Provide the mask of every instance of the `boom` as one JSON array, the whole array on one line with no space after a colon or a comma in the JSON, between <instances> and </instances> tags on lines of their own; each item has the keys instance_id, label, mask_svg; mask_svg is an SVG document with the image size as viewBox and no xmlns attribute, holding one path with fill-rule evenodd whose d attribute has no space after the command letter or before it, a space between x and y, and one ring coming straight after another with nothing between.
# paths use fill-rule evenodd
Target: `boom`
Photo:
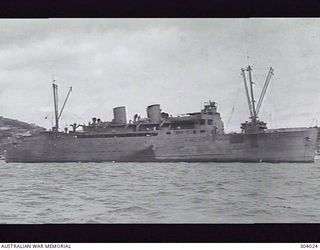
<instances>
[{"instance_id":1,"label":"boom","mask_svg":"<svg viewBox=\"0 0 320 250\"><path fill-rule=\"evenodd\" d=\"M61 110L59 114L58 118L59 120L61 116L63 111L68 99L70 94L72 90L72 87L70 87L68 93L64 102Z\"/></svg>"},{"instance_id":2,"label":"boom","mask_svg":"<svg viewBox=\"0 0 320 250\"><path fill-rule=\"evenodd\" d=\"M257 105L256 113L258 116L260 109L262 103L267 89L272 75L273 75L273 69L274 68L270 67L265 83L259 98Z\"/></svg>"},{"instance_id":3,"label":"boom","mask_svg":"<svg viewBox=\"0 0 320 250\"><path fill-rule=\"evenodd\" d=\"M244 83L246 94L248 105L251 117L253 116L252 105L251 107L251 102L248 89L247 83L246 80L245 71L243 68L241 69L242 73L241 73L243 77Z\"/></svg>"},{"instance_id":4,"label":"boom","mask_svg":"<svg viewBox=\"0 0 320 250\"><path fill-rule=\"evenodd\" d=\"M58 131L59 125L58 107L58 87L55 83L54 84L55 80L53 80L53 91L54 105L55 121L55 127L53 127L54 132L55 131Z\"/></svg>"},{"instance_id":5,"label":"boom","mask_svg":"<svg viewBox=\"0 0 320 250\"><path fill-rule=\"evenodd\" d=\"M252 70L251 66L249 65L247 68L248 73L249 75L249 79L251 94L251 101L252 105L253 119L256 119L257 118L257 114L255 106L255 101L253 91L253 84L251 72Z\"/></svg>"}]
</instances>

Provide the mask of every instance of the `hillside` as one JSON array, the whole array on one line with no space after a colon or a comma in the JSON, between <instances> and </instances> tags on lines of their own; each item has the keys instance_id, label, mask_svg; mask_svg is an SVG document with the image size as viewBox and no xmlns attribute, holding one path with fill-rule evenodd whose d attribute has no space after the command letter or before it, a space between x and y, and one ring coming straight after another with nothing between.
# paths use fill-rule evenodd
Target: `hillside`
<instances>
[{"instance_id":1,"label":"hillside","mask_svg":"<svg viewBox=\"0 0 320 250\"><path fill-rule=\"evenodd\" d=\"M4 155L4 150L14 142L20 141L22 137L26 136L30 136L31 134L35 134L45 130L45 129L34 124L31 124L17 120L7 118L0 116L0 156L3 157Z\"/></svg>"}]
</instances>

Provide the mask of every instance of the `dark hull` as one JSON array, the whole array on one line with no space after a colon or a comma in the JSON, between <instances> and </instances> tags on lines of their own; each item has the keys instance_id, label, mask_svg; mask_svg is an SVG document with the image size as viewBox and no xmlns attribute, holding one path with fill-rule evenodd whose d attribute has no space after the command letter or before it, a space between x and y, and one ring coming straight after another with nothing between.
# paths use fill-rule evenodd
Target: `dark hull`
<instances>
[{"instance_id":1,"label":"dark hull","mask_svg":"<svg viewBox=\"0 0 320 250\"><path fill-rule=\"evenodd\" d=\"M186 130L178 134L172 133L170 136L160 132L157 136L144 137L86 138L77 138L69 134L62 133L57 136L49 133L27 138L20 144L7 150L6 157L6 162L114 162L225 162L314 162L317 133L317 128L298 128L296 129L285 129L254 134L225 134L221 135L207 134L194 134L190 133Z\"/></svg>"}]
</instances>

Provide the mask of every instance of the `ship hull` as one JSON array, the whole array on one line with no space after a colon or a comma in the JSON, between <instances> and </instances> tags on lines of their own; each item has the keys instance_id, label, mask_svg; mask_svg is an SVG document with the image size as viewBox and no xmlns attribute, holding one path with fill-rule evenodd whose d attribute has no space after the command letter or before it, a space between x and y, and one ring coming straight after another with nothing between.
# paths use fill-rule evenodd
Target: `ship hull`
<instances>
[{"instance_id":1,"label":"ship hull","mask_svg":"<svg viewBox=\"0 0 320 250\"><path fill-rule=\"evenodd\" d=\"M81 138L67 134L45 134L26 138L18 145L7 150L6 157L6 162L105 162L109 161L122 162L313 162L315 157L315 151L318 128L298 128L296 129L282 129L253 134L221 134L223 135L205 133L201 134L193 134L192 131L179 131L179 133L174 133L174 131L169 135L165 133L160 133L156 136L134 137L119 137L99 138L96 136L93 138Z\"/></svg>"}]
</instances>

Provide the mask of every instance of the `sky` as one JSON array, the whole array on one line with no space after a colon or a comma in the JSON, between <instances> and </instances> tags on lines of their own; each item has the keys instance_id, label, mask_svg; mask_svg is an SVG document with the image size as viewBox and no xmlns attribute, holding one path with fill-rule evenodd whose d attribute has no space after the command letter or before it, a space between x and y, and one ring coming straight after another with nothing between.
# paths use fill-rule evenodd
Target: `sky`
<instances>
[{"instance_id":1,"label":"sky","mask_svg":"<svg viewBox=\"0 0 320 250\"><path fill-rule=\"evenodd\" d=\"M249 119L249 112L240 69L252 64L255 98L259 98L269 67L274 67L274 73L259 114L260 119L268 123L268 128L316 126L320 117L320 19L269 19L36 19L0 19L0 115L50 128L53 124L53 108L52 83L53 77L59 86L59 103L60 109L69 87L73 89L60 121L61 128L74 122L85 124L93 117L101 118L104 122L113 118L113 107L126 106L127 112L127 120L133 119L134 113L146 118L146 106L160 103L162 111L175 115L199 111L205 101L214 100L224 122L226 132L239 131L240 123Z\"/></svg>"}]
</instances>

